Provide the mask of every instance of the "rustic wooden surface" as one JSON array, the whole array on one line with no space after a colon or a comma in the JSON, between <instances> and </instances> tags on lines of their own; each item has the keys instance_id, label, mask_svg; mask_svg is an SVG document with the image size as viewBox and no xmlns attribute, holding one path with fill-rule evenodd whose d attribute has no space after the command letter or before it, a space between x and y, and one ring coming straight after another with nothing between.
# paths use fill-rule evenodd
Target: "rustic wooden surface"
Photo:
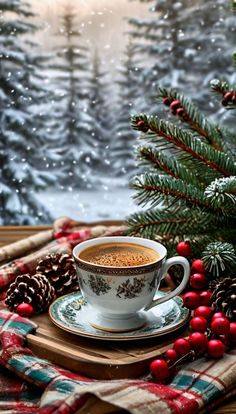
<instances>
[{"instance_id":1,"label":"rustic wooden surface","mask_svg":"<svg viewBox=\"0 0 236 414\"><path fill-rule=\"evenodd\" d=\"M29 346L38 356L50 359L52 361L73 370L87 372L87 375L93 376L95 368L99 362L101 365L100 373L111 379L113 370L110 369L110 365L117 365L117 377L137 375L137 366L140 373L145 371L147 365L147 361L153 358L159 352L163 351L163 346L157 338L148 341L148 345L145 341L139 343L134 342L127 344L123 342L106 343L105 341L94 341L81 338L63 331L53 325L46 314L34 316L34 320L39 325L35 335L28 335L28 342ZM8 244L34 234L39 231L50 229L50 226L5 226L0 228L0 246ZM211 414L236 414L236 401L232 401L223 404ZM170 336L165 339L164 349L173 338ZM66 352L70 358L65 357ZM97 222L93 224L102 224ZM95 376L99 377L99 373Z\"/></svg>"}]
</instances>

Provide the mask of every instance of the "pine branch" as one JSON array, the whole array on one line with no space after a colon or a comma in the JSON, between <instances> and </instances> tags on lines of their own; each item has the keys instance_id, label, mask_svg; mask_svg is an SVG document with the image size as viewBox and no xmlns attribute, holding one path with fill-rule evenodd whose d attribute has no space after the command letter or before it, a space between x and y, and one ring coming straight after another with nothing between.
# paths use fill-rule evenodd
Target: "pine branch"
<instances>
[{"instance_id":1,"label":"pine branch","mask_svg":"<svg viewBox=\"0 0 236 414\"><path fill-rule=\"evenodd\" d=\"M224 137L227 135L228 131L226 130L220 129L218 125L208 121L207 119L199 110L193 103L193 102L173 89L159 88L158 98L162 98L163 103L170 105L175 101L179 101L180 105L178 109L181 110L173 113L179 115L180 119L189 126L191 130L195 131L207 142L214 148L218 150L223 152L228 150ZM227 155L230 156L230 153Z\"/></svg>"},{"instance_id":2,"label":"pine branch","mask_svg":"<svg viewBox=\"0 0 236 414\"><path fill-rule=\"evenodd\" d=\"M135 198L138 202L138 204L143 205L150 203L152 207L163 204L172 205L176 204L179 205L180 203L184 206L189 206L193 205L202 208L207 208L211 209L211 207L204 199L204 192L190 184L188 184L181 180L173 178L170 180L167 176L151 173L146 173L139 176L136 176L130 186L137 191Z\"/></svg>"},{"instance_id":3,"label":"pine branch","mask_svg":"<svg viewBox=\"0 0 236 414\"><path fill-rule=\"evenodd\" d=\"M210 273L214 277L218 278L224 274L225 275L229 276L229 274L235 275L236 267L236 253L234 248L232 244L228 243L219 242L215 242L209 244L205 249L202 254L202 259L206 268Z\"/></svg>"},{"instance_id":4,"label":"pine branch","mask_svg":"<svg viewBox=\"0 0 236 414\"><path fill-rule=\"evenodd\" d=\"M211 82L211 87L212 91L218 94L222 98L222 105L226 107L227 110L235 109L236 105L236 85L231 85L226 81L217 80Z\"/></svg>"},{"instance_id":5,"label":"pine branch","mask_svg":"<svg viewBox=\"0 0 236 414\"><path fill-rule=\"evenodd\" d=\"M144 127L152 131L156 136L156 141L159 137L163 137L167 141L173 144L178 148L188 154L189 158L193 157L209 167L209 169L213 169L224 176L228 176L236 174L236 167L229 156L225 153L218 151L202 141L199 137L196 136L188 130L184 130L175 125L164 120L160 120L158 117L154 116L147 117L146 115L141 115L132 117L132 128L144 131ZM141 121L143 123L141 129L140 126Z\"/></svg>"},{"instance_id":6,"label":"pine branch","mask_svg":"<svg viewBox=\"0 0 236 414\"><path fill-rule=\"evenodd\" d=\"M171 154L166 154L162 151L157 151L154 147L148 146L143 146L138 148L138 158L140 161L140 166L148 166L163 171L167 174L177 179L181 179L188 183L200 188L202 185L198 177L187 168L182 164L174 158L169 155Z\"/></svg>"},{"instance_id":7,"label":"pine branch","mask_svg":"<svg viewBox=\"0 0 236 414\"><path fill-rule=\"evenodd\" d=\"M139 235L143 237L153 238L157 235L164 237L166 241L168 241L176 237L189 233L190 228L192 233L202 227L204 234L207 223L208 225L211 220L213 225L212 217L210 215L199 210L193 214L190 209L179 209L175 211L167 209L162 210L158 209L152 209L135 213L128 218L129 234L135 235Z\"/></svg>"},{"instance_id":8,"label":"pine branch","mask_svg":"<svg viewBox=\"0 0 236 414\"><path fill-rule=\"evenodd\" d=\"M217 179L208 186L205 191L205 195L207 199L211 204L215 208L219 208L219 207L229 215L231 211L233 217L234 215L236 207L236 179L235 175L230 177Z\"/></svg>"}]
</instances>

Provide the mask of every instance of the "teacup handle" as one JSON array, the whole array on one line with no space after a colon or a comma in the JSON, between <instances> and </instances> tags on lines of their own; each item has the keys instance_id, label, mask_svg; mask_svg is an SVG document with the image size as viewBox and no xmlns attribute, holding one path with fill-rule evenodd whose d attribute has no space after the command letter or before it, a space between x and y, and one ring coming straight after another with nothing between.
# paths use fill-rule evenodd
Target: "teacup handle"
<instances>
[{"instance_id":1,"label":"teacup handle","mask_svg":"<svg viewBox=\"0 0 236 414\"><path fill-rule=\"evenodd\" d=\"M176 256L166 260L161 270L162 272L162 278L165 276L169 268L174 265L180 265L183 267L184 271L183 279L178 287L166 295L162 297L152 301L150 305L146 306L144 310L148 310L155 306L156 306L169 300L175 296L180 294L186 286L188 282L190 275L190 267L189 263L187 259L181 256Z\"/></svg>"}]
</instances>

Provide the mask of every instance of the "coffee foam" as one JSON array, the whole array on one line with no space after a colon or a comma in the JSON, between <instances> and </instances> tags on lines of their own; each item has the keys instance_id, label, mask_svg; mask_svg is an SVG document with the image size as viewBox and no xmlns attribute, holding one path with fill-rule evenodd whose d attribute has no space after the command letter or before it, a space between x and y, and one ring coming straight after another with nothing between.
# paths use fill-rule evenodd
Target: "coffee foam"
<instances>
[{"instance_id":1,"label":"coffee foam","mask_svg":"<svg viewBox=\"0 0 236 414\"><path fill-rule=\"evenodd\" d=\"M111 267L121 267L138 266L147 264L156 261L159 257L158 253L151 249L143 246L137 245L130 243L121 243L117 244L113 243L109 243L96 246L94 246L84 250L79 257L83 260L97 265Z\"/></svg>"}]
</instances>

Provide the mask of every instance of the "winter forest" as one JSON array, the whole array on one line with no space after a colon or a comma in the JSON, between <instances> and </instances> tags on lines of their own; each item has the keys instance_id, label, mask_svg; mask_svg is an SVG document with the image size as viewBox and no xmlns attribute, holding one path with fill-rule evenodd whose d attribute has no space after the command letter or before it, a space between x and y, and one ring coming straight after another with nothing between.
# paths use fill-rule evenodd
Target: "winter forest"
<instances>
[{"instance_id":1,"label":"winter forest","mask_svg":"<svg viewBox=\"0 0 236 414\"><path fill-rule=\"evenodd\" d=\"M158 85L172 87L192 98L206 114L217 120L227 116L230 124L231 111L224 112L217 99L210 99L210 84L224 75L231 84L235 82L231 56L236 44L236 22L230 11L229 2L224 0L183 0L174 2L170 0L123 0L116 3L110 0L67 0L27 0L0 0L0 225L27 224L48 224L59 215L66 215L79 220L122 219L137 207L133 204L129 181L137 172L135 158L136 148L139 143L136 132L131 127L130 116L137 113L159 113L164 110L156 98Z\"/></svg>"}]
</instances>

